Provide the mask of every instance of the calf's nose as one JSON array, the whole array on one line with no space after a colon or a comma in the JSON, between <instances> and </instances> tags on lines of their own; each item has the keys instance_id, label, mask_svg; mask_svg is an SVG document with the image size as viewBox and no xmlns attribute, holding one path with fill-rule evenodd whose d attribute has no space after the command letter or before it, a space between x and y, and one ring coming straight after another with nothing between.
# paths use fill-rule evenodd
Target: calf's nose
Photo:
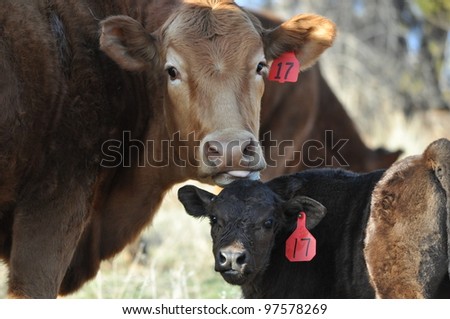
<instances>
[{"instance_id":1,"label":"calf's nose","mask_svg":"<svg viewBox=\"0 0 450 319\"><path fill-rule=\"evenodd\" d=\"M245 266L247 262L247 252L243 249L232 249L229 248L225 249L221 249L218 253L217 259L218 267L220 271L225 271L229 270L242 271Z\"/></svg>"}]
</instances>

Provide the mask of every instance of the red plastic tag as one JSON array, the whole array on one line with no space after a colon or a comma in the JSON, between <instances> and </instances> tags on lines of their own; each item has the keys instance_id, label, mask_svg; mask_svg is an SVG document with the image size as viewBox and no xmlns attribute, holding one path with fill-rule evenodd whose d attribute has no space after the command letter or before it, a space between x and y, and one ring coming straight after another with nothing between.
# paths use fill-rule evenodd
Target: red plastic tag
<instances>
[{"instance_id":1,"label":"red plastic tag","mask_svg":"<svg viewBox=\"0 0 450 319\"><path fill-rule=\"evenodd\" d=\"M288 260L292 262L305 261L309 261L313 259L316 254L316 240L308 230L306 227L306 214L303 212L301 212L297 220L297 227L291 235L286 242L286 248L285 253Z\"/></svg>"},{"instance_id":2,"label":"red plastic tag","mask_svg":"<svg viewBox=\"0 0 450 319\"><path fill-rule=\"evenodd\" d=\"M300 64L293 51L284 53L273 61L270 69L268 79L272 81L276 81L281 83L288 82L296 82L300 71Z\"/></svg>"}]
</instances>

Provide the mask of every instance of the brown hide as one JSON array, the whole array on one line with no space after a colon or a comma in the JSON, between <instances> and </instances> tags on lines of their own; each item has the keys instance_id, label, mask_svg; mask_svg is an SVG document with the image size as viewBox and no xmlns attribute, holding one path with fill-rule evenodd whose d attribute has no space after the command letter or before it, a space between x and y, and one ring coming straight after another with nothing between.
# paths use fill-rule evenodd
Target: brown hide
<instances>
[{"instance_id":1,"label":"brown hide","mask_svg":"<svg viewBox=\"0 0 450 319\"><path fill-rule=\"evenodd\" d=\"M267 167L262 173L263 180L270 180L274 177L299 171L306 168L317 167L340 167L358 172L367 172L381 168L386 168L396 161L402 152L400 151L391 152L382 148L372 149L366 146L343 106L331 90L322 75L318 65L301 73L298 82L281 84L268 81L262 103L260 138L262 145L265 149Z\"/></svg>"},{"instance_id":2,"label":"brown hide","mask_svg":"<svg viewBox=\"0 0 450 319\"><path fill-rule=\"evenodd\" d=\"M257 178L265 163L256 139L259 127L258 118L264 84L262 78L271 59L285 49L294 50L307 66L334 40L334 24L327 20L313 15L296 16L283 27L271 31L262 29L258 21L231 1L207 0L178 4L175 0L159 1L131 0L57 0L11 1L0 1L0 249L0 256L9 267L9 295L13 297L51 297L72 292L97 273L100 262L115 255L150 223L166 190L176 183L191 178L224 185L238 178ZM243 148L236 150L225 146L235 141Z\"/></svg>"},{"instance_id":3,"label":"brown hide","mask_svg":"<svg viewBox=\"0 0 450 319\"><path fill-rule=\"evenodd\" d=\"M369 219L365 244L365 256L371 281L375 289L378 298L424 298L434 296L439 289L439 285L448 275L448 218L449 214L448 197L450 193L449 181L450 177L449 165L450 161L450 141L443 138L430 144L422 155L408 157L389 168L374 189L371 205L371 214Z\"/></svg>"},{"instance_id":4,"label":"brown hide","mask_svg":"<svg viewBox=\"0 0 450 319\"><path fill-rule=\"evenodd\" d=\"M366 146L359 134L353 122L338 99L329 86L321 73L318 64L301 73L296 83L277 83L266 80L266 87L262 102L260 138L261 143L264 148L267 167L262 173L262 179L266 181L278 176L295 172L312 167L341 167L357 172L367 172L381 168L386 168L396 161L402 151L391 152L381 148L373 150ZM258 14L259 18L265 27L272 27L279 22L276 18Z\"/></svg>"}]
</instances>

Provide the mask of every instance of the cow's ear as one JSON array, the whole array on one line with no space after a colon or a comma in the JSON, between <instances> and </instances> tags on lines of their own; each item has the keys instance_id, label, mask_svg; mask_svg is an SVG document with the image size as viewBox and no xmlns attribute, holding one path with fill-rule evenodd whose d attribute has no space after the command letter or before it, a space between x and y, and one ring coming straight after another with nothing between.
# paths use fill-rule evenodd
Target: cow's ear
<instances>
[{"instance_id":1,"label":"cow's ear","mask_svg":"<svg viewBox=\"0 0 450 319\"><path fill-rule=\"evenodd\" d=\"M178 198L183 205L188 214L194 217L201 217L206 215L207 213L206 207L211 201L215 196L215 195L199 188L191 185L181 187L178 191Z\"/></svg>"},{"instance_id":2,"label":"cow's ear","mask_svg":"<svg viewBox=\"0 0 450 319\"><path fill-rule=\"evenodd\" d=\"M309 229L313 229L322 219L326 214L326 208L322 204L315 200L309 197L303 196L296 196L283 204L284 214L288 217L297 216L301 212L305 212L307 217L306 222L306 227Z\"/></svg>"},{"instance_id":3,"label":"cow's ear","mask_svg":"<svg viewBox=\"0 0 450 319\"><path fill-rule=\"evenodd\" d=\"M142 71L149 67L154 62L157 57L157 51L156 41L151 34L147 33L142 25L137 21L127 16L117 15L119 16L112 16L100 22L101 27L100 44L100 49L104 52L122 68L129 71Z\"/></svg>"},{"instance_id":4,"label":"cow's ear","mask_svg":"<svg viewBox=\"0 0 450 319\"><path fill-rule=\"evenodd\" d=\"M267 59L272 60L278 57L283 53L293 51L296 55L300 62L302 70L312 66L317 60L323 51L332 45L336 34L336 27L333 22L321 16L310 14L302 14L296 16L285 22L278 27L264 33L265 53Z\"/></svg>"}]
</instances>

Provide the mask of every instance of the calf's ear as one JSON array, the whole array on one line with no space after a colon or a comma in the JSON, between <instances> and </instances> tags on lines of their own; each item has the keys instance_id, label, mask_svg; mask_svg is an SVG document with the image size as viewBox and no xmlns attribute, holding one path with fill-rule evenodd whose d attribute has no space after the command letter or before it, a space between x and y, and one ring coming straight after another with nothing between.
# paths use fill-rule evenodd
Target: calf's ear
<instances>
[{"instance_id":1,"label":"calf's ear","mask_svg":"<svg viewBox=\"0 0 450 319\"><path fill-rule=\"evenodd\" d=\"M272 60L277 57L286 52L294 51L301 65L301 71L313 65L317 60L324 50L331 46L334 40L336 33L336 27L333 22L321 16L310 14L302 14L296 16L285 22L275 29L265 32L263 39L265 46L265 54L267 59Z\"/></svg>"},{"instance_id":2,"label":"calf's ear","mask_svg":"<svg viewBox=\"0 0 450 319\"><path fill-rule=\"evenodd\" d=\"M101 29L100 42L100 49L104 52L122 68L129 71L142 71L154 64L158 52L155 40L151 34L147 33L142 24L128 16L119 15L117 16L112 16L100 22Z\"/></svg>"},{"instance_id":3,"label":"calf's ear","mask_svg":"<svg viewBox=\"0 0 450 319\"><path fill-rule=\"evenodd\" d=\"M215 195L199 188L191 185L181 187L178 191L178 198L183 205L185 209L188 214L194 217L201 217L207 215L206 207L211 201L215 196Z\"/></svg>"},{"instance_id":4,"label":"calf's ear","mask_svg":"<svg viewBox=\"0 0 450 319\"><path fill-rule=\"evenodd\" d=\"M309 197L303 196L296 196L284 203L284 214L289 217L295 216L304 211L307 217L306 222L306 227L309 229L313 229L322 219L326 214L326 208L320 203Z\"/></svg>"}]
</instances>

